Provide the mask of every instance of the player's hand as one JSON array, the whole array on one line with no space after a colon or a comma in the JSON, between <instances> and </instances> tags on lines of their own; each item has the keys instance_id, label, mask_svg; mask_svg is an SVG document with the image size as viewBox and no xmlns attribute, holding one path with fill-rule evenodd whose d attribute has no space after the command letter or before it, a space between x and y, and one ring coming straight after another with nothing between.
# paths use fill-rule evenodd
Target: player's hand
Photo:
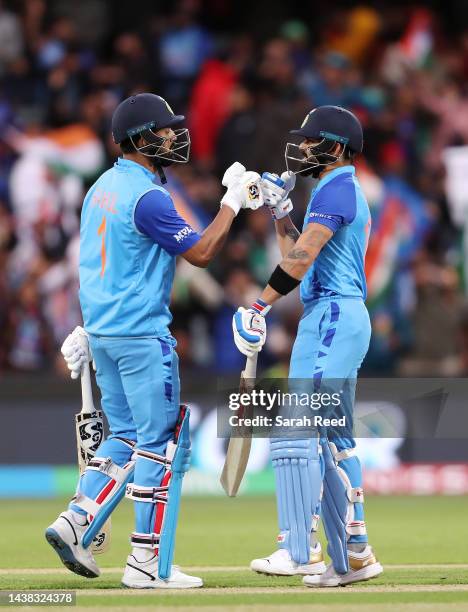
<instances>
[{"instance_id":1,"label":"player's hand","mask_svg":"<svg viewBox=\"0 0 468 612\"><path fill-rule=\"evenodd\" d=\"M89 346L87 334L83 328L78 325L71 334L69 334L62 345L61 350L63 356L71 373L71 378L76 379L80 376L84 365L92 359L91 352Z\"/></svg>"},{"instance_id":2,"label":"player's hand","mask_svg":"<svg viewBox=\"0 0 468 612\"><path fill-rule=\"evenodd\" d=\"M265 204L269 207L271 213L274 219L278 220L285 217L292 211L293 207L292 201L289 197L289 193L295 188L296 176L293 172L282 172L281 178L277 174L267 173L263 173L260 185Z\"/></svg>"},{"instance_id":3,"label":"player's hand","mask_svg":"<svg viewBox=\"0 0 468 612\"><path fill-rule=\"evenodd\" d=\"M246 356L251 357L262 349L266 339L266 324L264 316L256 310L252 308L248 309L240 307L234 315L232 323L233 329L234 341L238 350Z\"/></svg>"},{"instance_id":4,"label":"player's hand","mask_svg":"<svg viewBox=\"0 0 468 612\"><path fill-rule=\"evenodd\" d=\"M236 216L241 208L249 208L255 210L263 205L263 196L260 187L260 176L257 172L246 171L244 166L238 162L236 162L226 170L221 183L228 188L221 201L221 205L229 206L234 212Z\"/></svg>"},{"instance_id":5,"label":"player's hand","mask_svg":"<svg viewBox=\"0 0 468 612\"><path fill-rule=\"evenodd\" d=\"M239 180L242 175L246 172L246 168L241 163L236 161L226 170L223 176L222 181L223 186L229 189L229 187Z\"/></svg>"}]
</instances>

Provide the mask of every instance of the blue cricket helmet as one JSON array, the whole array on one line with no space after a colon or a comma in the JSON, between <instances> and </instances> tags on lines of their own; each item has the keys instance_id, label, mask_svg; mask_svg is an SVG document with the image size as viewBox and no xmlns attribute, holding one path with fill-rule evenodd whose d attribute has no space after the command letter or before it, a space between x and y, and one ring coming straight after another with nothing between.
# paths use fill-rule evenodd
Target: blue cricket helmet
<instances>
[{"instance_id":1,"label":"blue cricket helmet","mask_svg":"<svg viewBox=\"0 0 468 612\"><path fill-rule=\"evenodd\" d=\"M134 136L147 130L156 131L163 128L171 127L184 121L185 117L182 115L175 115L168 103L160 96L150 93L140 93L126 99L119 104L115 110L112 117L112 126L111 128L114 141L117 145L129 137Z\"/></svg>"},{"instance_id":2,"label":"blue cricket helmet","mask_svg":"<svg viewBox=\"0 0 468 612\"><path fill-rule=\"evenodd\" d=\"M142 93L130 97L121 102L115 110L113 115L111 128L114 141L118 145L129 138L135 151L151 159L151 164L157 171L163 184L167 181L163 168L176 163L187 163L190 155L190 137L188 128L174 129L171 136L157 135L158 130L165 128L170 128L184 121L185 117L181 115L175 115L168 103L160 96L150 93ZM136 145L140 138L141 135L142 144Z\"/></svg>"},{"instance_id":3,"label":"blue cricket helmet","mask_svg":"<svg viewBox=\"0 0 468 612\"><path fill-rule=\"evenodd\" d=\"M291 130L290 133L296 135L317 140L324 139L337 142L347 146L351 150L356 153L361 153L363 148L363 133L361 124L358 118L350 111L340 106L324 105L316 108L309 112L300 128L295 130Z\"/></svg>"}]
</instances>

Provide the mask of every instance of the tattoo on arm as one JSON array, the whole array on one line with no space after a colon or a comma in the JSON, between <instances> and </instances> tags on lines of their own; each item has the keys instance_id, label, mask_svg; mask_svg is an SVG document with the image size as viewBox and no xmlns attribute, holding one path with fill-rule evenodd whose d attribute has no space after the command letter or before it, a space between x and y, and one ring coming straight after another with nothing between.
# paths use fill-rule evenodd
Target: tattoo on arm
<instances>
[{"instance_id":1,"label":"tattoo on arm","mask_svg":"<svg viewBox=\"0 0 468 612\"><path fill-rule=\"evenodd\" d=\"M298 248L294 248L287 254L286 259L297 260L303 259L307 259L310 257L309 253L305 250Z\"/></svg>"},{"instance_id":2,"label":"tattoo on arm","mask_svg":"<svg viewBox=\"0 0 468 612\"><path fill-rule=\"evenodd\" d=\"M310 249L319 251L324 245L332 234L331 231L324 227L317 224L314 224L319 226L317 228L312 227L302 234L305 247L306 246ZM329 235L324 234L324 229L328 234Z\"/></svg>"},{"instance_id":3,"label":"tattoo on arm","mask_svg":"<svg viewBox=\"0 0 468 612\"><path fill-rule=\"evenodd\" d=\"M319 224L311 224L300 236L296 244L287 254L281 263L281 267L287 272L297 279L302 279L306 272L317 256L323 246L330 238L334 234L327 228Z\"/></svg>"},{"instance_id":4,"label":"tattoo on arm","mask_svg":"<svg viewBox=\"0 0 468 612\"><path fill-rule=\"evenodd\" d=\"M286 235L290 237L296 243L300 236L300 232L295 227L291 227L287 229L286 230Z\"/></svg>"}]
</instances>

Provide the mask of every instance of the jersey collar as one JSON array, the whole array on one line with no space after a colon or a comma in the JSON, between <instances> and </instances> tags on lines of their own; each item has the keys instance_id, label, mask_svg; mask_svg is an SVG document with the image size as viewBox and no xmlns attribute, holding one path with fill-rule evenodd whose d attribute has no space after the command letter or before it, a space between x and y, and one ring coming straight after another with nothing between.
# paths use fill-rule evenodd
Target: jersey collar
<instances>
[{"instance_id":1,"label":"jersey collar","mask_svg":"<svg viewBox=\"0 0 468 612\"><path fill-rule=\"evenodd\" d=\"M319 190L329 182L339 175L348 173L349 174L355 174L355 167L352 165L342 166L337 168L326 174L323 178L319 180L314 191L315 193Z\"/></svg>"},{"instance_id":2,"label":"jersey collar","mask_svg":"<svg viewBox=\"0 0 468 612\"><path fill-rule=\"evenodd\" d=\"M147 176L152 179L154 179L154 173L135 161L119 157L117 161L113 165L119 169L127 169L133 171L139 170L143 172Z\"/></svg>"}]
</instances>

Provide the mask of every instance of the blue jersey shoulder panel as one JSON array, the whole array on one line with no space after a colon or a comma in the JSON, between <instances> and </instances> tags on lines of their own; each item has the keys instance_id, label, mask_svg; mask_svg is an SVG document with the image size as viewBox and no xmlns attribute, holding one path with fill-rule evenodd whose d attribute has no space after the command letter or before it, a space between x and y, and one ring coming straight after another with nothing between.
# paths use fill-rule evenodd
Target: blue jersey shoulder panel
<instances>
[{"instance_id":1,"label":"blue jersey shoulder panel","mask_svg":"<svg viewBox=\"0 0 468 612\"><path fill-rule=\"evenodd\" d=\"M357 211L356 190L354 182L354 175L348 172L337 175L335 179L327 183L321 188L315 191L310 203L309 212L306 220L308 224L314 222L325 225L335 232L343 225L351 224L354 219Z\"/></svg>"},{"instance_id":2,"label":"blue jersey shoulder panel","mask_svg":"<svg viewBox=\"0 0 468 612\"><path fill-rule=\"evenodd\" d=\"M310 223L320 223L330 228L335 233L322 249L316 260L306 274L301 283L301 298L304 303L328 296L366 297L366 283L364 269L364 260L370 228L370 214L368 205L355 174L353 166L345 166L329 172L318 184L312 195L305 217L303 229Z\"/></svg>"}]
</instances>

